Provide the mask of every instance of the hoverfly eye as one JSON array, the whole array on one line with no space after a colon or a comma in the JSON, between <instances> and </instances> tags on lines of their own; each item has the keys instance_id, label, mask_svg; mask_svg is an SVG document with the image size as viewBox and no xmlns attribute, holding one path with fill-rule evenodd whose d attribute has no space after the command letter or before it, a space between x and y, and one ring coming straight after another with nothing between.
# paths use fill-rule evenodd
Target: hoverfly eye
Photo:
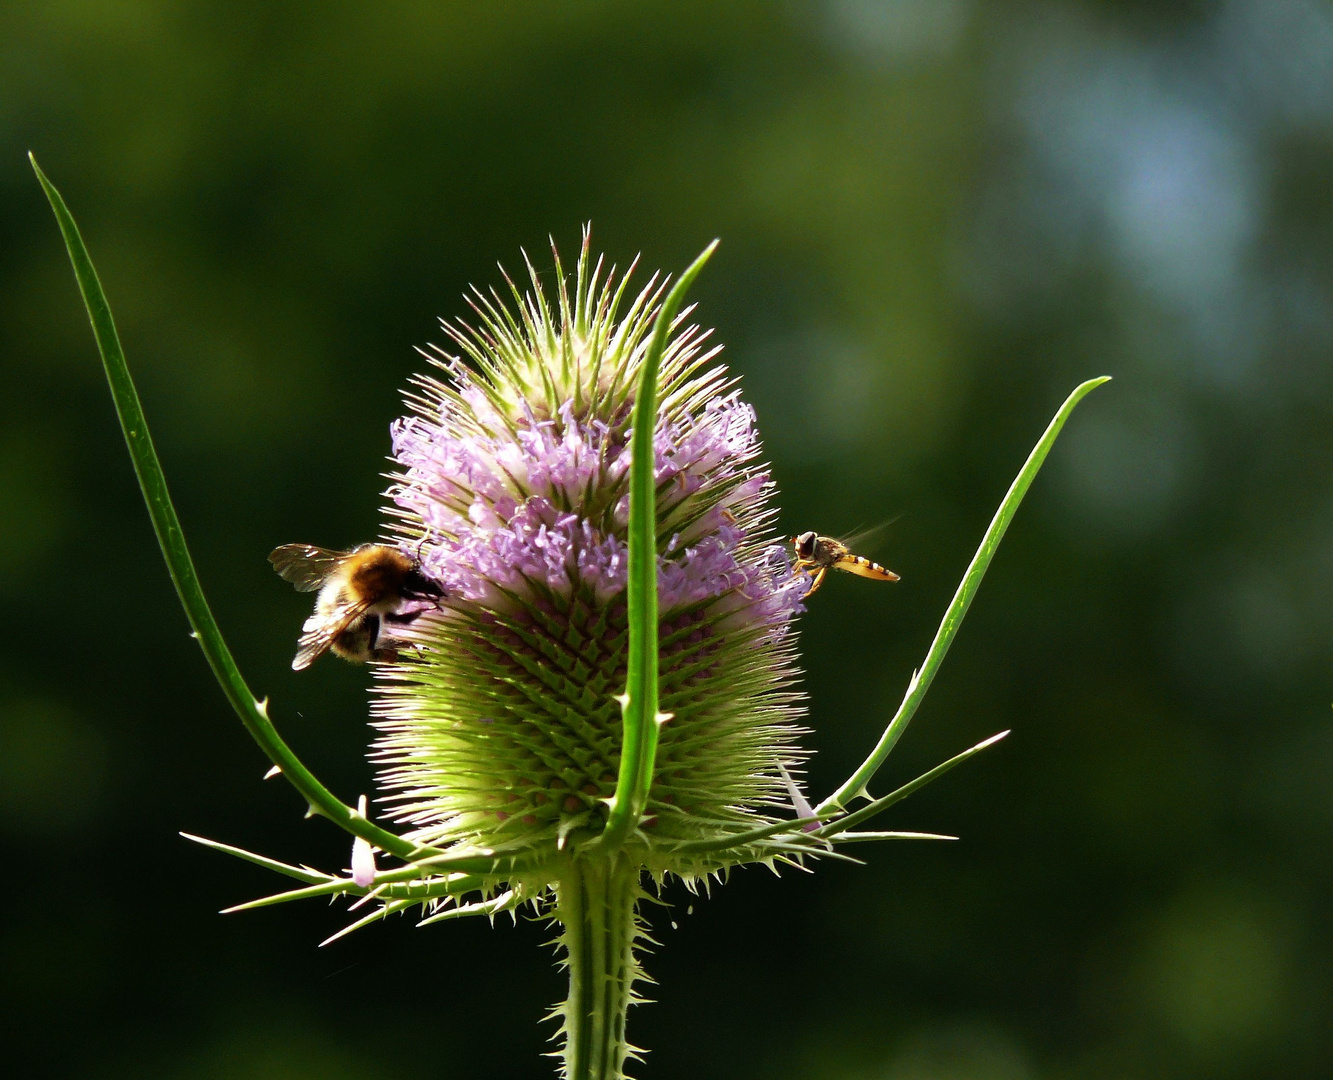
<instances>
[{"instance_id":1,"label":"hoverfly eye","mask_svg":"<svg viewBox=\"0 0 1333 1080\"><path fill-rule=\"evenodd\" d=\"M803 559L807 559L813 556L817 538L817 534L812 531L801 534L795 538L795 544L798 557Z\"/></svg>"}]
</instances>

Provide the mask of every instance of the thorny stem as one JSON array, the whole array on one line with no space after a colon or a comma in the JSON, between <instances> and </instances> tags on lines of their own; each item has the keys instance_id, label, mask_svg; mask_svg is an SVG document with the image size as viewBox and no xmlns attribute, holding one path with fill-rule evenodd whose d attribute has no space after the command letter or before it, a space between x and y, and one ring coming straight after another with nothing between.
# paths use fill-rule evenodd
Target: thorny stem
<instances>
[{"instance_id":1,"label":"thorny stem","mask_svg":"<svg viewBox=\"0 0 1333 1080\"><path fill-rule=\"evenodd\" d=\"M556 886L556 917L560 923L569 976L569 995L563 1007L563 1075L566 1080L622 1080L625 1062L632 1048L625 1039L628 1007L635 1000L632 985L641 974L632 950L637 932L636 905L640 895L637 868L621 855L575 858Z\"/></svg>"}]
</instances>

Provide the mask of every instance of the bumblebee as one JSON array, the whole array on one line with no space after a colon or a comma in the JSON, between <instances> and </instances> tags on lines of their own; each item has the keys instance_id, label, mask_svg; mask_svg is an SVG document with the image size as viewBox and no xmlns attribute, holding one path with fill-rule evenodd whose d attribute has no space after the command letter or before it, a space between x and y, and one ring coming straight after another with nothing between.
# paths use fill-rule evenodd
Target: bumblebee
<instances>
[{"instance_id":1,"label":"bumblebee","mask_svg":"<svg viewBox=\"0 0 1333 1080\"><path fill-rule=\"evenodd\" d=\"M314 611L303 626L292 668L301 671L328 650L351 662L392 661L398 656L394 647L380 642L386 625L405 625L417 618L421 611L400 612L405 601L437 601L445 595L443 589L421 572L419 561L393 546L366 543L348 551L335 551L304 544L287 544L274 549L268 557L276 572L302 592L319 591Z\"/></svg>"},{"instance_id":2,"label":"bumblebee","mask_svg":"<svg viewBox=\"0 0 1333 1080\"><path fill-rule=\"evenodd\" d=\"M851 552L847 544L842 541L820 535L813 531L807 531L791 539L797 556L792 570L811 574L812 584L804 596L809 597L820 587L828 570L834 568L875 580L888 581L898 581L899 576L875 562Z\"/></svg>"}]
</instances>

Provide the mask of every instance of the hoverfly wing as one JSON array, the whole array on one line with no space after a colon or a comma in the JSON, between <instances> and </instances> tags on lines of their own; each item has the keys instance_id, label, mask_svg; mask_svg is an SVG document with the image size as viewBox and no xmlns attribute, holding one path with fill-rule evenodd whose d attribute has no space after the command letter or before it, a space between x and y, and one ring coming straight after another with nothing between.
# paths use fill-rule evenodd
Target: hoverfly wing
<instances>
[{"instance_id":1,"label":"hoverfly wing","mask_svg":"<svg viewBox=\"0 0 1333 1080\"><path fill-rule=\"evenodd\" d=\"M851 534L838 537L844 545L851 549L863 550L869 548L873 550L881 546L883 533L902 518L904 514L900 513L874 525L856 529Z\"/></svg>"},{"instance_id":2,"label":"hoverfly wing","mask_svg":"<svg viewBox=\"0 0 1333 1080\"><path fill-rule=\"evenodd\" d=\"M327 616L313 615L304 623L302 636L298 639L298 650L292 662L292 668L296 671L304 670L329 649L338 637L366 613L368 605L361 603L351 603L338 608Z\"/></svg>"},{"instance_id":3,"label":"hoverfly wing","mask_svg":"<svg viewBox=\"0 0 1333 1080\"><path fill-rule=\"evenodd\" d=\"M276 572L285 580L293 584L297 591L304 592L317 591L349 553L329 550L306 544L287 544L274 549L268 557Z\"/></svg>"}]
</instances>

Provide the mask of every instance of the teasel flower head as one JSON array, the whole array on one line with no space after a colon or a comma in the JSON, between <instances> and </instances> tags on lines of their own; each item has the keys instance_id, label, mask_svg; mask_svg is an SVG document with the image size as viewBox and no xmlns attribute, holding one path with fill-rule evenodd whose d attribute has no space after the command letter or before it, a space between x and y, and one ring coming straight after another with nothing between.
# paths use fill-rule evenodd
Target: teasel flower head
<instances>
[{"instance_id":1,"label":"teasel flower head","mask_svg":"<svg viewBox=\"0 0 1333 1080\"><path fill-rule=\"evenodd\" d=\"M625 278L590 263L587 232L572 282L557 262L552 296L533 270L526 295L509 281L510 298L473 291L476 324L445 324L452 347L427 353L440 374L416 379L410 414L391 428L396 475L389 493L396 543L417 554L424 573L442 586L445 599L403 628L399 663L378 668L376 751L384 797L412 840L447 850L570 852L599 837L619 771L628 640L627 603L630 442L638 378L664 286L655 278L631 295ZM809 580L793 571L772 530L774 487L762 457L754 413L688 309L676 319L662 357L653 443L656 517L661 728L645 815L623 849L628 859L656 875L696 876L754 856L752 848L697 854L710 837L725 838L792 814L783 774L802 762L793 625Z\"/></svg>"}]
</instances>

